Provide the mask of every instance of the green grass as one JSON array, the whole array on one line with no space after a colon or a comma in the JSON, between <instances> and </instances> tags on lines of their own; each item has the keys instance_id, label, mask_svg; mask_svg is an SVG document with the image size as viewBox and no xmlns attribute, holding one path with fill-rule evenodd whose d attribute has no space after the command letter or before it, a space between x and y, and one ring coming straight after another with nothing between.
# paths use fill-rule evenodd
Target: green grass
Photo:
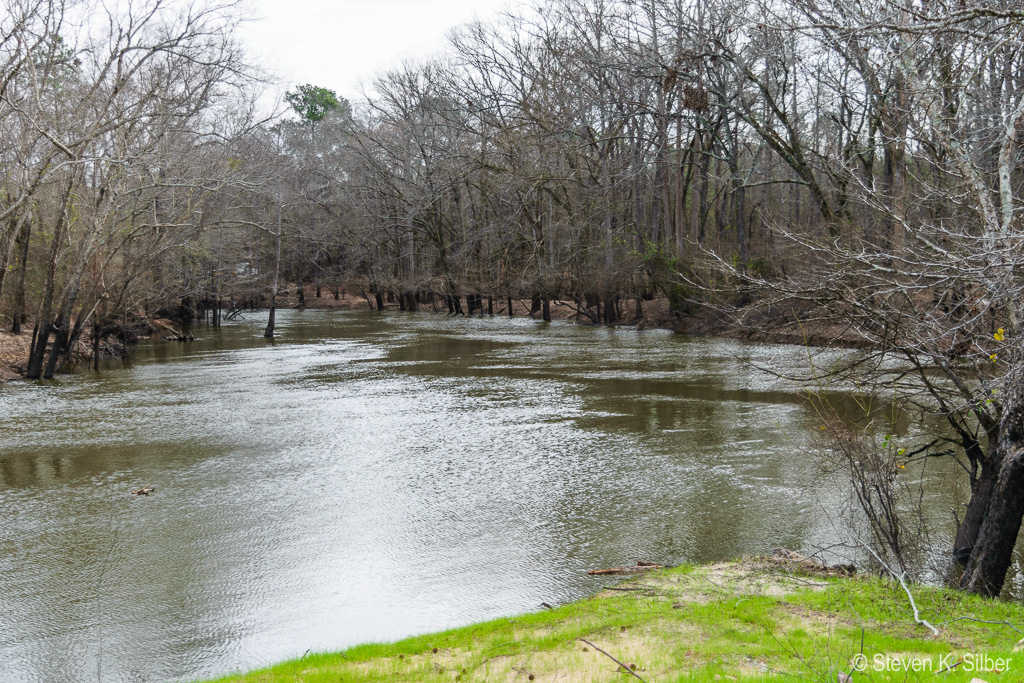
<instances>
[{"instance_id":1,"label":"green grass","mask_svg":"<svg viewBox=\"0 0 1024 683\"><path fill-rule=\"evenodd\" d=\"M983 599L944 589L920 586L911 587L922 617L940 629L939 637L914 622L907 596L899 585L872 577L838 578L792 574L769 562L746 561L697 567L688 566L656 572L554 610L517 616L386 644L363 645L342 652L313 655L243 675L225 677L218 681L336 683L340 681L638 681L608 657L582 641L588 641L630 667L647 683L674 681L742 680L804 680L836 682L839 671L851 673L853 657L863 652L869 670L853 676L855 681L969 681L976 677L990 681L1024 681L1024 653L1011 652L1024 633L1024 606ZM876 656L917 660L932 671L876 670ZM977 655L1011 660L1007 669L994 672L978 665ZM941 666L960 662L953 670L936 675Z\"/></svg>"}]
</instances>

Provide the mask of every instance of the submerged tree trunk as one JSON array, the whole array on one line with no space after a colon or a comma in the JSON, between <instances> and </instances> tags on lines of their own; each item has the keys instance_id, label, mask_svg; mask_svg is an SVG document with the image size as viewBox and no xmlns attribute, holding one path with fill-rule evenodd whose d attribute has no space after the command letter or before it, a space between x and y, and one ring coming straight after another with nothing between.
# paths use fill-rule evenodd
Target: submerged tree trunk
<instances>
[{"instance_id":1,"label":"submerged tree trunk","mask_svg":"<svg viewBox=\"0 0 1024 683\"><path fill-rule=\"evenodd\" d=\"M66 341L60 358L56 367L56 371L60 372L71 360L75 347L78 343L85 328L96 308L94 307L86 313L84 305L78 315L74 326L71 330L69 337Z\"/></svg>"},{"instance_id":2,"label":"submerged tree trunk","mask_svg":"<svg viewBox=\"0 0 1024 683\"><path fill-rule=\"evenodd\" d=\"M62 315L55 327L56 327L56 333L50 352L43 375L43 379L52 379L57 369L58 360L62 355L69 341L70 329L71 324L69 319Z\"/></svg>"},{"instance_id":3,"label":"submerged tree trunk","mask_svg":"<svg viewBox=\"0 0 1024 683\"><path fill-rule=\"evenodd\" d=\"M604 314L603 319L605 324L615 324L618 320L618 313L617 309L618 303L618 297L610 297L605 300L604 307Z\"/></svg>"},{"instance_id":4,"label":"submerged tree trunk","mask_svg":"<svg viewBox=\"0 0 1024 683\"><path fill-rule=\"evenodd\" d=\"M43 362L50 335L53 333L53 302L55 294L57 264L67 218L67 208L73 185L69 184L62 199L62 203L58 215L52 240L42 304L40 309L40 313L35 326L32 345L27 366L26 378L31 380L40 379L43 371Z\"/></svg>"},{"instance_id":5,"label":"submerged tree trunk","mask_svg":"<svg viewBox=\"0 0 1024 683\"><path fill-rule=\"evenodd\" d=\"M219 264L215 264L213 275L213 283L214 287L213 296L213 323L214 327L219 328L221 325L221 298L219 284L218 268Z\"/></svg>"},{"instance_id":6,"label":"submerged tree trunk","mask_svg":"<svg viewBox=\"0 0 1024 683\"><path fill-rule=\"evenodd\" d=\"M307 307L305 296L305 286L303 277L300 272L297 279L297 296L298 300L297 307L301 310Z\"/></svg>"},{"instance_id":7,"label":"submerged tree trunk","mask_svg":"<svg viewBox=\"0 0 1024 683\"><path fill-rule=\"evenodd\" d=\"M270 296L270 306L268 320L264 335L265 338L270 339L274 338L276 310L276 299L278 292L281 257L282 217L282 210L279 197L278 202L278 228L276 236L275 257Z\"/></svg>"},{"instance_id":8,"label":"submerged tree trunk","mask_svg":"<svg viewBox=\"0 0 1024 683\"><path fill-rule=\"evenodd\" d=\"M93 370L97 372L99 371L100 341L100 329L95 320L92 327L92 339L93 361Z\"/></svg>"}]
</instances>

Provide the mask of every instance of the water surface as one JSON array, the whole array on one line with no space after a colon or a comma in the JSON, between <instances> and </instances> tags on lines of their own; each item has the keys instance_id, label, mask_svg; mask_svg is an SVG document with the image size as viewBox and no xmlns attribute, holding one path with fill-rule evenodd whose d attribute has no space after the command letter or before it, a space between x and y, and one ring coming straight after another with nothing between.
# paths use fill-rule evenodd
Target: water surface
<instances>
[{"instance_id":1,"label":"water surface","mask_svg":"<svg viewBox=\"0 0 1024 683\"><path fill-rule=\"evenodd\" d=\"M195 344L151 342L127 366L0 388L0 663L5 681L155 681L192 679L252 668L315 651L429 631L573 600L603 585L585 571L647 560L668 563L713 561L783 546L805 550L830 545L838 536L827 511L836 505L801 447L810 419L795 390L750 367L752 363L797 368L806 360L802 349L515 319L452 319L430 314L279 312L279 340L262 340L262 318L200 331ZM157 488L150 497L132 497L130 490L149 483Z\"/></svg>"}]
</instances>

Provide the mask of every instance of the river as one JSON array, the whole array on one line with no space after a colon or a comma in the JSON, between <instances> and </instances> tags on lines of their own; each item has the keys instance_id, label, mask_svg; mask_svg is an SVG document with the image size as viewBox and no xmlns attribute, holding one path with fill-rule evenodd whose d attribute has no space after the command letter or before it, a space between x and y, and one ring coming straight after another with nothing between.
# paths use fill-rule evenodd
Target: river
<instances>
[{"instance_id":1,"label":"river","mask_svg":"<svg viewBox=\"0 0 1024 683\"><path fill-rule=\"evenodd\" d=\"M586 571L645 560L663 563L703 562L786 547L808 551L837 541L836 492L823 485L815 463L801 447L812 421L796 390L751 367L759 363L797 370L805 360L805 349L520 319L446 317L430 314L344 313L280 311L276 342L264 341L259 313L220 329L200 328L196 343L148 342L129 361L43 383L0 386L0 667L4 681L144 681L187 680L257 667L302 654L429 631L574 600L606 584ZM149 497L129 495L143 484L156 487Z\"/></svg>"}]
</instances>

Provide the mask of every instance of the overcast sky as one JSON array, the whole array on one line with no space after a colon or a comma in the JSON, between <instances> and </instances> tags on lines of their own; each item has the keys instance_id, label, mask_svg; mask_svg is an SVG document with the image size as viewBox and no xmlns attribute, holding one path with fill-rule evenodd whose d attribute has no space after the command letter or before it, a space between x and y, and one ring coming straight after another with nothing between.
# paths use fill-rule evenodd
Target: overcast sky
<instances>
[{"instance_id":1,"label":"overcast sky","mask_svg":"<svg viewBox=\"0 0 1024 683\"><path fill-rule=\"evenodd\" d=\"M243 37L251 53L284 79L287 88L304 82L331 89L350 100L359 99L358 85L383 69L397 65L404 59L430 56L443 49L445 36L449 29L478 17L484 19L492 18L502 9L515 4L515 0L250 0L254 19L244 28Z\"/></svg>"}]
</instances>

